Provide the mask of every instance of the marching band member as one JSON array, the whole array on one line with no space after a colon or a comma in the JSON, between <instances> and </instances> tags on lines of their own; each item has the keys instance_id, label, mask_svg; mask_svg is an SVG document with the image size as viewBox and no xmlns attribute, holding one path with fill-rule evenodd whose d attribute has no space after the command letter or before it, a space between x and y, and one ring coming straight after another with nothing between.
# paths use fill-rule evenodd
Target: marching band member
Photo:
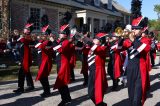
<instances>
[{"instance_id":1,"label":"marching band member","mask_svg":"<svg viewBox=\"0 0 160 106\"><path fill-rule=\"evenodd\" d=\"M72 16L70 16L72 15L68 12L65 13L66 17L62 20L66 22L63 22L61 27L60 28L59 40L59 44L52 49L55 51L56 51L56 59L57 67L57 71L58 77L57 75L56 81L54 85L54 89L58 89L59 92L61 96L62 101L57 105L59 106L63 106L69 103L70 101L71 103L71 98L69 90L68 85L70 82L70 63L69 65L70 59L70 54L71 50L70 45L71 47L69 40L67 38L70 32L69 29L69 25L68 23Z\"/></svg>"},{"instance_id":2,"label":"marching band member","mask_svg":"<svg viewBox=\"0 0 160 106\"><path fill-rule=\"evenodd\" d=\"M82 56L83 54L82 59L82 65L81 74L83 74L84 78L83 86L89 85L88 84L88 60L87 62L89 52L91 47L90 46L89 44L85 44L82 50Z\"/></svg>"},{"instance_id":3,"label":"marching band member","mask_svg":"<svg viewBox=\"0 0 160 106\"><path fill-rule=\"evenodd\" d=\"M41 60L41 64L39 68L38 74L37 75L36 80L40 80L41 83L43 87L44 91L41 95L42 97L46 97L46 96L50 95L50 88L48 78L50 72L52 67L52 57L51 59L53 52L52 48L46 48L46 46L52 46L50 42L50 41L47 40L43 42L36 45L36 49L37 48L41 49L41 57L42 55Z\"/></svg>"},{"instance_id":4,"label":"marching band member","mask_svg":"<svg viewBox=\"0 0 160 106\"><path fill-rule=\"evenodd\" d=\"M149 72L151 71L151 65L150 52L148 52L146 56L146 64L147 74L146 78L147 82L147 92L150 88L150 77L148 76L150 76ZM146 38L147 39L148 39L149 43L150 46L151 44L151 40L152 39L148 38L148 28L147 23L148 25L148 19L146 16L144 19L145 22L143 23L145 23L143 28L142 31L142 35L141 36Z\"/></svg>"},{"instance_id":5,"label":"marching band member","mask_svg":"<svg viewBox=\"0 0 160 106\"><path fill-rule=\"evenodd\" d=\"M105 38L106 33L101 32L101 33L96 34L96 36L93 40L94 45L91 47L88 57L89 76L88 83L88 94L90 98L96 106L107 106L107 104L103 102L103 100L104 94L107 89L108 85L106 77L105 65L106 57L106 45L105 47L106 40L104 40Z\"/></svg>"},{"instance_id":6,"label":"marching band member","mask_svg":"<svg viewBox=\"0 0 160 106\"><path fill-rule=\"evenodd\" d=\"M84 43L83 41L83 48L81 49L82 51L82 63L81 74L83 74L84 79L83 86L89 85L88 84L88 63L87 59L88 61L88 56L91 46L89 43L90 42ZM90 37L88 32L89 32L88 26L89 25L85 24L83 26L83 31L82 32L84 37L90 38L88 37Z\"/></svg>"},{"instance_id":7,"label":"marching band member","mask_svg":"<svg viewBox=\"0 0 160 106\"><path fill-rule=\"evenodd\" d=\"M74 69L76 65L76 56L75 43L75 39L76 41L75 37L75 33L74 35L71 31L69 42L70 40L71 48L71 52L70 56L71 54L70 63L70 69L71 73L70 71L71 77L71 81L75 81L75 78Z\"/></svg>"},{"instance_id":8,"label":"marching band member","mask_svg":"<svg viewBox=\"0 0 160 106\"><path fill-rule=\"evenodd\" d=\"M124 85L124 88L127 84L127 78L126 73L127 75L126 68L128 64L128 57L127 50L124 51L122 51L121 54L122 55L121 58L122 56L123 65L122 69L123 69L122 84ZM128 24L128 26L127 24L122 35L122 37L129 38L132 42L134 39L134 37L132 33L132 26Z\"/></svg>"},{"instance_id":9,"label":"marching band member","mask_svg":"<svg viewBox=\"0 0 160 106\"><path fill-rule=\"evenodd\" d=\"M34 47L40 49L41 55L41 62L39 68L38 75L37 73L36 81L39 80L42 86L44 91L41 95L42 97L46 97L50 95L51 94L50 92L50 88L48 78L50 72L52 68L52 58L51 58L53 55L53 51L52 47L48 48L46 47L51 46L52 46L52 42L46 39L47 40L45 40L42 42L39 43ZM48 28L49 26L47 22L47 25L43 26L42 31L44 34L44 35L46 38L49 37L49 36L51 32L52 31ZM42 20L43 23L45 17L47 20L47 15L43 15ZM47 21L46 19L45 22Z\"/></svg>"},{"instance_id":10,"label":"marching band member","mask_svg":"<svg viewBox=\"0 0 160 106\"><path fill-rule=\"evenodd\" d=\"M141 37L141 33L142 29L140 22L142 21L142 17L138 17L132 21L132 30L135 36L134 41L132 41L129 39L125 39L120 40L119 45L120 46L122 46L122 48L127 50L128 52L128 64L126 68L127 73L127 77L128 91L130 103L131 106L142 106L144 103L146 99L147 83L147 77L146 60L145 61L146 56L150 49L149 41L147 38L143 37Z\"/></svg>"},{"instance_id":11,"label":"marching band member","mask_svg":"<svg viewBox=\"0 0 160 106\"><path fill-rule=\"evenodd\" d=\"M113 82L112 90L114 91L117 90L119 79L120 75L121 77L122 71L122 61L120 53L120 51L121 50L117 49L118 43L118 37L120 37L120 36L116 31L114 35L118 36L116 37L112 37L110 44L110 50L109 55L110 59L109 57L108 70L107 68L108 73L110 76ZM117 26L117 30L119 30L122 28L118 27Z\"/></svg>"},{"instance_id":12,"label":"marching band member","mask_svg":"<svg viewBox=\"0 0 160 106\"><path fill-rule=\"evenodd\" d=\"M132 106L143 106L146 99L147 87L147 75L146 60L145 61L148 52L150 51L150 42L146 37L142 37L141 35L142 33L142 29L144 24L144 20L142 16L141 15L140 8L141 10L141 1L139 0L132 0L132 2L131 7L133 20L132 21L132 31L134 35L134 41L132 41L129 39L123 39L123 38L119 40L118 47L122 47L122 49L126 49L128 52L128 64L126 68L127 74L128 96L129 94L129 105ZM137 5L138 4L140 5Z\"/></svg>"},{"instance_id":13,"label":"marching band member","mask_svg":"<svg viewBox=\"0 0 160 106\"><path fill-rule=\"evenodd\" d=\"M155 40L155 36L153 32L151 32L150 31L149 36L151 40L151 46L150 55L152 67L156 66L155 65L156 52L157 46L156 45L157 41Z\"/></svg>"},{"instance_id":14,"label":"marching band member","mask_svg":"<svg viewBox=\"0 0 160 106\"><path fill-rule=\"evenodd\" d=\"M12 92L19 93L23 93L24 91L24 86L25 76L26 78L28 87L27 88L25 91L29 91L34 89L34 86L32 78L30 71L30 67L32 63L32 59L30 45L29 47L31 40L32 42L31 38L30 34L31 34L32 29L33 31L33 19L34 21L33 17L30 17L30 18L25 26L24 32L25 36L23 38L22 36L17 40L20 41L22 44L21 48L22 50L22 62L18 75L18 89L17 89Z\"/></svg>"}]
</instances>

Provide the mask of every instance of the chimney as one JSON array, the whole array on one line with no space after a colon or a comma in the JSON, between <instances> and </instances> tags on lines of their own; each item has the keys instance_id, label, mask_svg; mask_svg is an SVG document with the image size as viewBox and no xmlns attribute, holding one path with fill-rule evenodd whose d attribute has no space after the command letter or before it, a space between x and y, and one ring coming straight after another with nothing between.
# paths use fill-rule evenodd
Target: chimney
<instances>
[{"instance_id":1,"label":"chimney","mask_svg":"<svg viewBox=\"0 0 160 106\"><path fill-rule=\"evenodd\" d=\"M108 9L112 10L112 0L108 0L108 7L107 5Z\"/></svg>"}]
</instances>

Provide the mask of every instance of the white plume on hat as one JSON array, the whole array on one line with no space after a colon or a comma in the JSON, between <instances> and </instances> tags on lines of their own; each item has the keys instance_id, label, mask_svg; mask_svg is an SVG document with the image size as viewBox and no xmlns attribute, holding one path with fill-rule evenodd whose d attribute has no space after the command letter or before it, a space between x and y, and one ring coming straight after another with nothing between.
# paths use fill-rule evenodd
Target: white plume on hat
<instances>
[{"instance_id":1,"label":"white plume on hat","mask_svg":"<svg viewBox=\"0 0 160 106\"><path fill-rule=\"evenodd\" d=\"M124 31L128 31L131 32L132 31L132 27L130 24L126 25L125 29L124 30Z\"/></svg>"}]
</instances>

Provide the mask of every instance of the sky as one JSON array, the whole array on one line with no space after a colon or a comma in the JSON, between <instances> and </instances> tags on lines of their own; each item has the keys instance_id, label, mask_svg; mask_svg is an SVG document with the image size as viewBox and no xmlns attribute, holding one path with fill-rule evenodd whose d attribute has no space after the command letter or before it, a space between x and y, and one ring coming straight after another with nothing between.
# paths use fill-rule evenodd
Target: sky
<instances>
[{"instance_id":1,"label":"sky","mask_svg":"<svg viewBox=\"0 0 160 106\"><path fill-rule=\"evenodd\" d=\"M143 18L144 17L148 17L150 19L157 19L158 17L156 12L154 12L154 5L156 4L160 4L160 0L143 0L142 2L142 6L141 10ZM130 11L131 7L131 1L133 0L116 0L117 2L123 6L128 10Z\"/></svg>"}]
</instances>

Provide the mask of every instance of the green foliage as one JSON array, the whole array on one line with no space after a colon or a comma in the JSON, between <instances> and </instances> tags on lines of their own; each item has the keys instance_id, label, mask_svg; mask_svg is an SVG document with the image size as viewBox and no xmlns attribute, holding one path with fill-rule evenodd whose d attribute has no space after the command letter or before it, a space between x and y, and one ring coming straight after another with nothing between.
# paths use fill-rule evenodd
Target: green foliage
<instances>
[{"instance_id":1,"label":"green foliage","mask_svg":"<svg viewBox=\"0 0 160 106\"><path fill-rule=\"evenodd\" d=\"M155 6L154 4L154 11L160 13L160 4L156 4Z\"/></svg>"},{"instance_id":2,"label":"green foliage","mask_svg":"<svg viewBox=\"0 0 160 106\"><path fill-rule=\"evenodd\" d=\"M160 41L160 32L157 37L158 41Z\"/></svg>"},{"instance_id":3,"label":"green foliage","mask_svg":"<svg viewBox=\"0 0 160 106\"><path fill-rule=\"evenodd\" d=\"M149 26L150 30L159 30L160 32L160 20L149 20Z\"/></svg>"},{"instance_id":4,"label":"green foliage","mask_svg":"<svg viewBox=\"0 0 160 106\"><path fill-rule=\"evenodd\" d=\"M160 18L160 4L156 4L155 6L154 4L154 11L157 12L158 18L159 20Z\"/></svg>"},{"instance_id":5,"label":"green foliage","mask_svg":"<svg viewBox=\"0 0 160 106\"><path fill-rule=\"evenodd\" d=\"M160 41L160 20L149 20L148 27L149 25L149 31L154 31L154 32L157 37L155 37L159 40L157 41Z\"/></svg>"}]
</instances>

